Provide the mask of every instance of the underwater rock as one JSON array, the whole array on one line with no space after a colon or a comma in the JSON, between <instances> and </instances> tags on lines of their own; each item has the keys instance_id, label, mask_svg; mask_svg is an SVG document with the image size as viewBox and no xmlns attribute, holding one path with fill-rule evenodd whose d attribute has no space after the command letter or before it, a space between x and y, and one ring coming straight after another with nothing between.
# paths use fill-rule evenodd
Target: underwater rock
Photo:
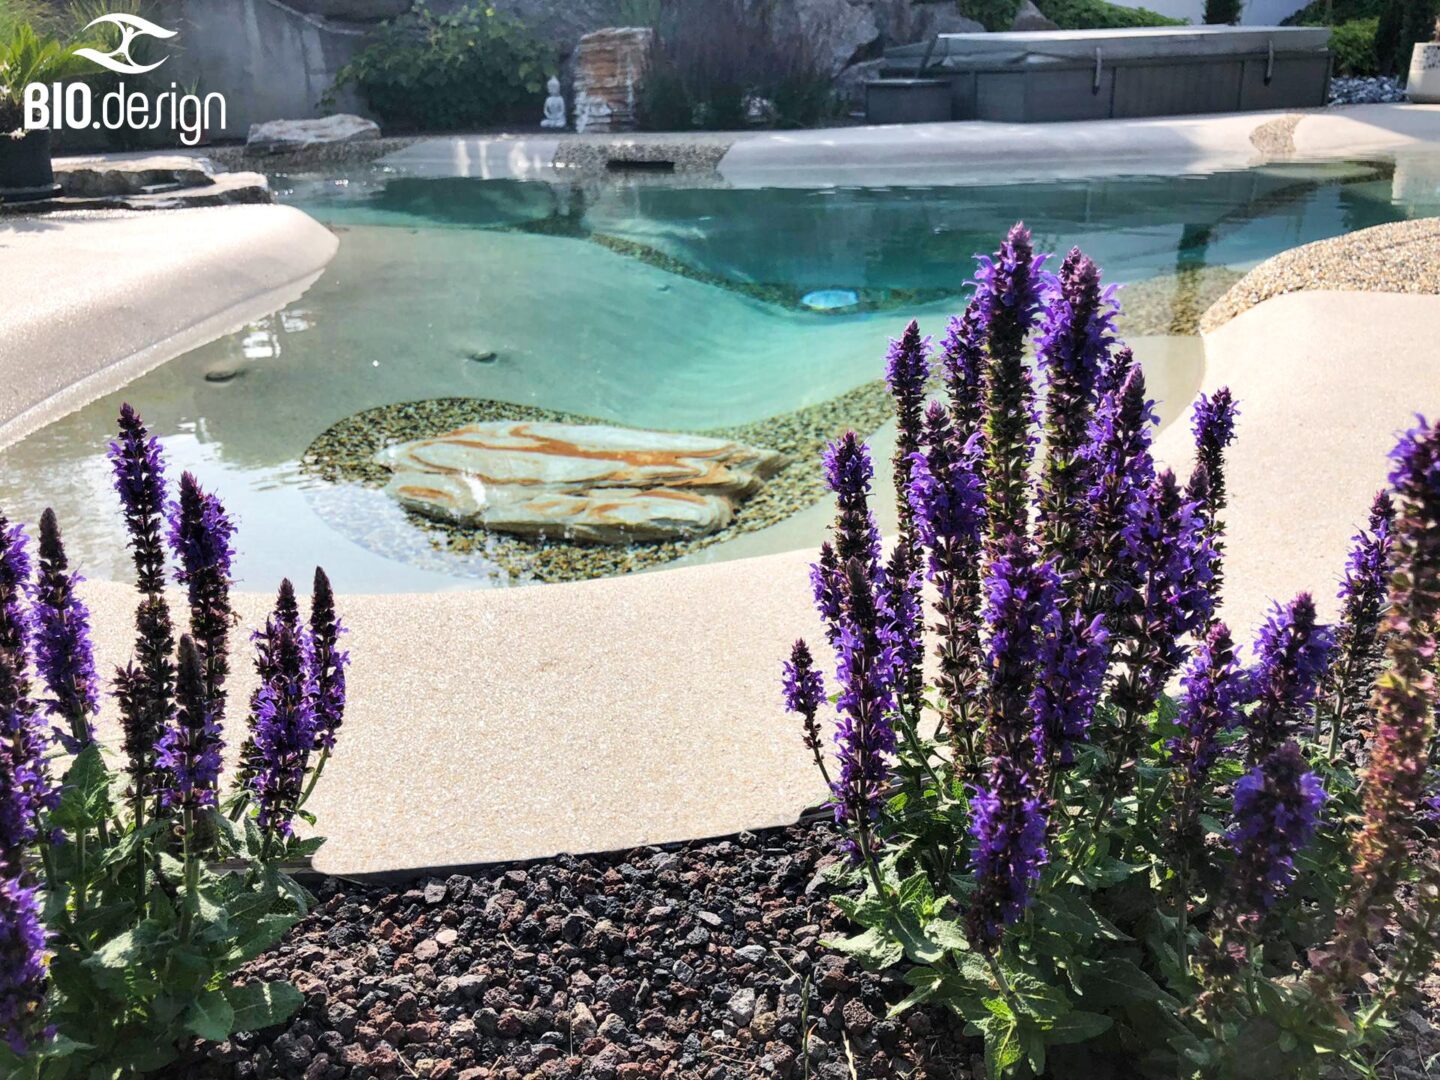
<instances>
[{"instance_id":1,"label":"underwater rock","mask_svg":"<svg viewBox=\"0 0 1440 1080\"><path fill-rule=\"evenodd\" d=\"M352 114L334 114L320 118L297 120L280 119L251 125L245 147L246 154L269 154L299 151L322 145L379 139L381 130L374 121Z\"/></svg>"},{"instance_id":2,"label":"underwater rock","mask_svg":"<svg viewBox=\"0 0 1440 1080\"><path fill-rule=\"evenodd\" d=\"M440 436L393 445L375 457L394 473L385 491L408 509L442 521L528 536L544 535L600 543L621 543L700 536L728 527L739 504L758 490L787 460L777 452L704 436L549 422L494 421L467 425Z\"/></svg>"},{"instance_id":3,"label":"underwater rock","mask_svg":"<svg viewBox=\"0 0 1440 1080\"><path fill-rule=\"evenodd\" d=\"M836 311L856 306L859 302L858 292L848 289L826 289L813 291L804 295L801 300L802 306L818 311Z\"/></svg>"}]
</instances>

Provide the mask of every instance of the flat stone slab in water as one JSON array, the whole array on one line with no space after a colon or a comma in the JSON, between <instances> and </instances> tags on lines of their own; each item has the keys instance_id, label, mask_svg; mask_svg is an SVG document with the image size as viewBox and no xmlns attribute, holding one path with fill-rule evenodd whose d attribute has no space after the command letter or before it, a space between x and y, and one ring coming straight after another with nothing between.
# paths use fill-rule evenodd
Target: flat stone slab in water
<instances>
[{"instance_id":1,"label":"flat stone slab in water","mask_svg":"<svg viewBox=\"0 0 1440 1080\"><path fill-rule=\"evenodd\" d=\"M379 139L380 128L371 120L351 114L336 114L322 118L301 120L276 120L252 125L247 136L246 152L252 154L280 153L308 149L316 146Z\"/></svg>"},{"instance_id":2,"label":"flat stone slab in water","mask_svg":"<svg viewBox=\"0 0 1440 1080\"><path fill-rule=\"evenodd\" d=\"M843 289L815 290L805 295L801 301L802 305L813 310L830 311L843 309L856 306L859 302L859 296L855 291Z\"/></svg>"},{"instance_id":3,"label":"flat stone slab in water","mask_svg":"<svg viewBox=\"0 0 1440 1080\"><path fill-rule=\"evenodd\" d=\"M757 491L787 460L777 452L704 436L552 422L493 421L466 425L443 435L399 444L382 451L375 459L394 473L385 491L409 510L444 521L522 535L544 535L602 543L624 543L705 535L728 526L739 503Z\"/></svg>"}]
</instances>

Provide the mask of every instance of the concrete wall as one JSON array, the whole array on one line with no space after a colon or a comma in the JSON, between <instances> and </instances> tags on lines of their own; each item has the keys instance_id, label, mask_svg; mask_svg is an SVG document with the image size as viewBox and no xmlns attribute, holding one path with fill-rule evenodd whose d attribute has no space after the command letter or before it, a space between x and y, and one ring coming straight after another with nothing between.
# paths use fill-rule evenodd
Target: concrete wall
<instances>
[{"instance_id":1,"label":"concrete wall","mask_svg":"<svg viewBox=\"0 0 1440 1080\"><path fill-rule=\"evenodd\" d=\"M318 102L331 85L336 72L359 46L366 29L363 24L345 24L301 12L274 0L165 0L162 24L179 32L171 58L156 74L165 74L183 86L196 81L203 92L217 91L227 96L226 137L244 137L251 123L280 118L304 118L325 114ZM341 97L336 106L343 111L360 111L352 97Z\"/></svg>"}]
</instances>

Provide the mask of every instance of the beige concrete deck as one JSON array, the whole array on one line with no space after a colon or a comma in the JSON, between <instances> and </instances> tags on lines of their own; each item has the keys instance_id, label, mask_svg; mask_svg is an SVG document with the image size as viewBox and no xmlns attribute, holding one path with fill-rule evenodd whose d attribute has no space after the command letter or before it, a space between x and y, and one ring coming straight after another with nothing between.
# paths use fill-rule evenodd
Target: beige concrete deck
<instances>
[{"instance_id":1,"label":"beige concrete deck","mask_svg":"<svg viewBox=\"0 0 1440 1080\"><path fill-rule=\"evenodd\" d=\"M236 329L298 297L321 272L339 245L334 235L297 209L273 205L247 205L144 213L110 212L0 218L0 447L14 441L58 416L89 402L191 348Z\"/></svg>"}]
</instances>

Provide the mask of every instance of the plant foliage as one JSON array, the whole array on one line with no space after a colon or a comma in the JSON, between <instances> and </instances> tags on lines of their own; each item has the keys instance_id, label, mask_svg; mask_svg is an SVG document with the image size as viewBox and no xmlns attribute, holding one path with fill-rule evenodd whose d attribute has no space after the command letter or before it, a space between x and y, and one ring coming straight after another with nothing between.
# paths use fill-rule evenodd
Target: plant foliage
<instances>
[{"instance_id":1,"label":"plant foliage","mask_svg":"<svg viewBox=\"0 0 1440 1080\"><path fill-rule=\"evenodd\" d=\"M453 130L483 127L523 117L535 112L547 78L554 68L554 57L520 21L479 2L440 15L421 2L410 11L378 27L365 45L338 73L326 100L346 88L354 88L382 123L406 130Z\"/></svg>"}]
</instances>

